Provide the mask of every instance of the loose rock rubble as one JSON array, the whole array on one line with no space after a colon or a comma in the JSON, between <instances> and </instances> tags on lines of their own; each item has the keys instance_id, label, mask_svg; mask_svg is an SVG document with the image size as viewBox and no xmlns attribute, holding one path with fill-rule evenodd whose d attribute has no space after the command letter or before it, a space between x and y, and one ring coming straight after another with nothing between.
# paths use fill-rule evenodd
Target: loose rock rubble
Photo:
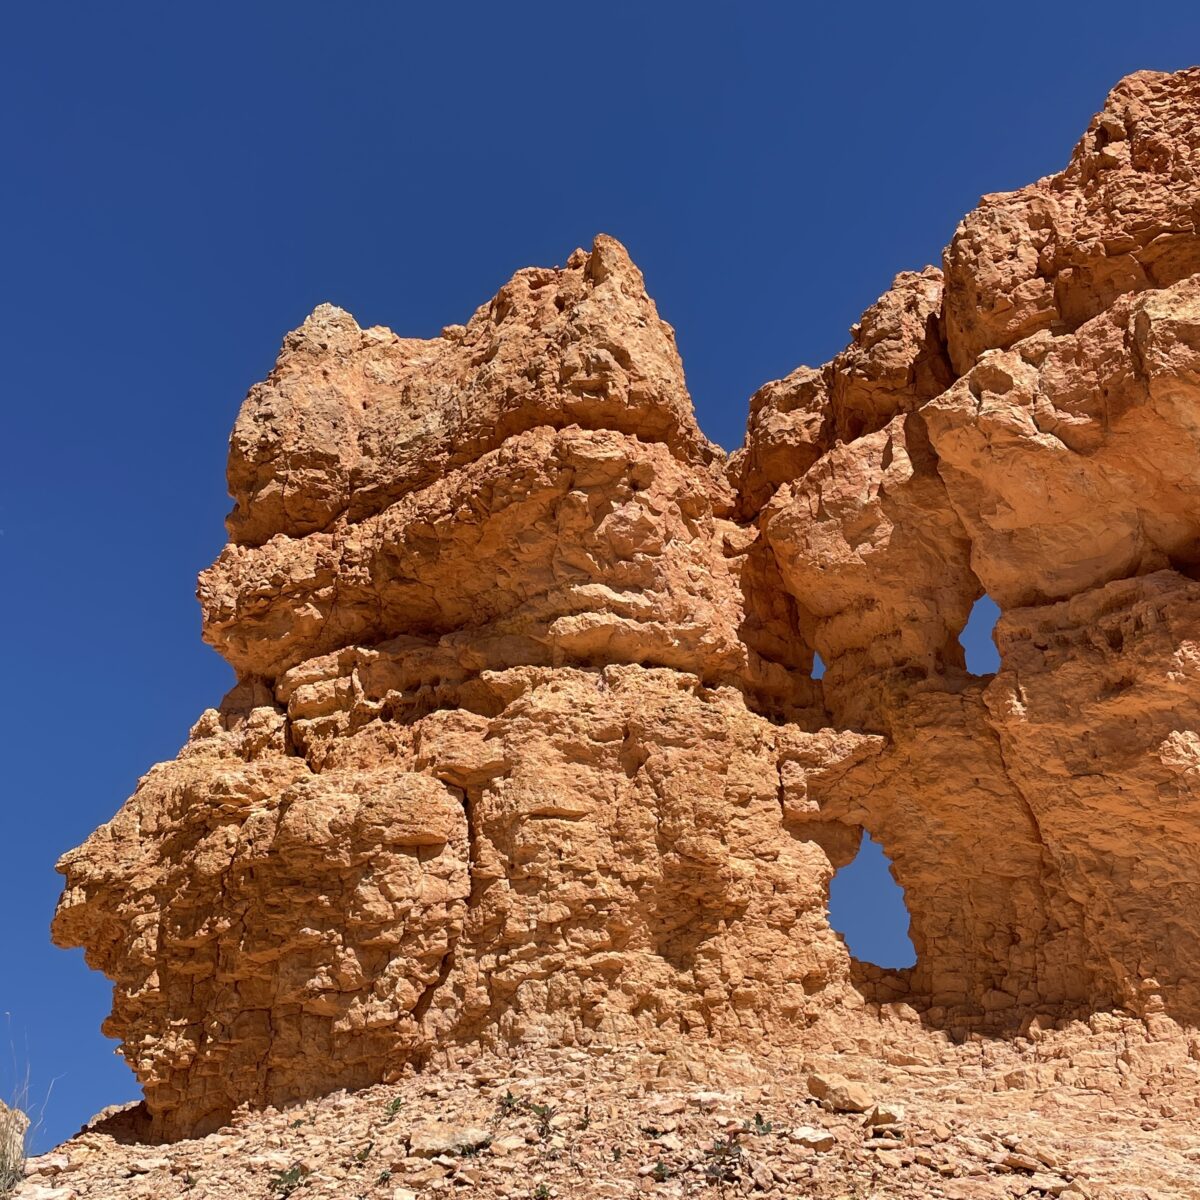
<instances>
[{"instance_id":1,"label":"loose rock rubble","mask_svg":"<svg viewBox=\"0 0 1200 1200\"><path fill-rule=\"evenodd\" d=\"M401 338L324 304L286 340L273 374L248 395L231 439L229 544L199 582L205 636L238 671L238 686L199 719L178 758L152 768L121 812L59 863L67 882L53 932L115 981L111 1032L145 1088L145 1106L95 1125L25 1187L98 1195L265 1195L606 1195L713 1188L787 1196L1194 1196L1200 904L1200 70L1121 80L1060 174L983 202L958 228L941 268L900 274L831 363L767 384L752 398L746 445L728 458L697 429L674 340L623 247L604 235L556 269L523 270L467 322L430 341ZM881 842L906 893L917 965L891 972L854 961L827 921L829 879L854 856L864 829ZM998 673L970 675L957 637L984 593L1000 604Z\"/></svg>"},{"instance_id":2,"label":"loose rock rubble","mask_svg":"<svg viewBox=\"0 0 1200 1200\"><path fill-rule=\"evenodd\" d=\"M1069 1200L1173 1200L1200 1195L1200 1063L1187 1036L1154 1043L1144 1024L1128 1019L1095 1029L1079 1022L1010 1043L979 1039L958 1045L913 1023L881 1015L893 1053L922 1063L891 1068L868 1046L806 1057L731 1053L659 1055L640 1048L540 1051L502 1057L490 1055L354 1093L340 1092L278 1111L240 1111L229 1125L205 1137L162 1145L140 1143L146 1115L140 1108L115 1110L53 1154L32 1161L17 1200L100 1200L108 1197L266 1200L275 1197L404 1200L408 1197L598 1198L750 1195L772 1200L917 1197L965 1200L1061 1196ZM1046 1070L1039 1085L1021 1072L1034 1060ZM838 1092L865 1111L846 1111Z\"/></svg>"}]
</instances>

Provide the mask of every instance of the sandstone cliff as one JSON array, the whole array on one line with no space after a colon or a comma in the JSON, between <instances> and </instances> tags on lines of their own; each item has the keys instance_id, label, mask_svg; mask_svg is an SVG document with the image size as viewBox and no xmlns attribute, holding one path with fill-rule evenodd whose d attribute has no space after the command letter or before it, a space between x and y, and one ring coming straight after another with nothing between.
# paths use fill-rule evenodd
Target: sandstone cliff
<instances>
[{"instance_id":1,"label":"sandstone cliff","mask_svg":"<svg viewBox=\"0 0 1200 1200\"><path fill-rule=\"evenodd\" d=\"M1172 1027L1200 1023L1200 379L1200 71L1133 75L1116 87L1061 174L983 202L959 227L939 269L903 274L853 329L853 344L829 364L765 386L752 399L746 445L729 459L697 430L674 341L622 246L603 235L559 270L523 270L468 321L430 342L399 338L324 305L287 339L272 375L248 395L231 439L229 545L199 581L205 636L238 670L238 687L199 719L178 759L151 769L122 811L59 864L67 883L53 932L115 981L109 1024L142 1083L156 1133L171 1137L217 1127L242 1103L276 1105L385 1080L448 1055L454 1046L756 1045L868 1038L899 1001L934 1030L1004 1035L1109 1009ZM918 964L904 973L855 964L826 918L829 878L853 856L864 827L882 842L906 891ZM956 638L983 593L1001 605L999 673L970 676Z\"/></svg>"}]
</instances>

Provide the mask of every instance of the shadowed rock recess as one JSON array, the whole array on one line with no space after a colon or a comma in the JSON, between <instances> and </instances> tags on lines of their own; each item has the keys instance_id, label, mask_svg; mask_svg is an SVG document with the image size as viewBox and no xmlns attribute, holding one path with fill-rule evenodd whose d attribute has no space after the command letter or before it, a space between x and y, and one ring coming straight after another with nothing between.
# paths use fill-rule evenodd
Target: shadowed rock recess
<instances>
[{"instance_id":1,"label":"shadowed rock recess","mask_svg":"<svg viewBox=\"0 0 1200 1200\"><path fill-rule=\"evenodd\" d=\"M725 1047L819 1045L876 1024L901 1002L948 1035L1005 1035L1102 1010L1200 1024L1200 71L1135 74L1117 85L1062 172L1014 193L987 196L959 227L939 269L903 274L853 329L853 344L820 370L801 368L753 396L746 445L729 459L697 429L674 340L622 246L603 235L559 269L524 269L467 322L430 341L401 338L324 304L286 340L273 373L247 396L231 438L229 545L199 580L205 638L237 669L238 686L198 720L178 758L152 768L122 811L58 864L67 881L53 935L115 981L111 1034L141 1081L156 1134L170 1138L217 1128L240 1104L277 1105L395 1078L467 1044L492 1049L632 1043L668 1053L682 1041ZM854 962L827 920L828 882L855 855L864 828L885 847L910 908L916 967L891 973ZM998 674L969 675L957 637L983 593L1000 604Z\"/></svg>"}]
</instances>

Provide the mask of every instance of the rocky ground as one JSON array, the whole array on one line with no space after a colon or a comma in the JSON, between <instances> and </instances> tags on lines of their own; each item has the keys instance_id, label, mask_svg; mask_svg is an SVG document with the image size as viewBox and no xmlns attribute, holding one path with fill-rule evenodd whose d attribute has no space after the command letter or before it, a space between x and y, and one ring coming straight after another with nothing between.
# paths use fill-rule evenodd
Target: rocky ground
<instances>
[{"instance_id":1,"label":"rocky ground","mask_svg":"<svg viewBox=\"0 0 1200 1200\"><path fill-rule=\"evenodd\" d=\"M230 1125L207 1137L164 1145L140 1142L137 1109L111 1110L58 1150L33 1160L14 1200L157 1200L169 1197L413 1200L417 1197L592 1198L647 1195L878 1200L907 1197L983 1200L994 1197L1059 1196L1072 1200L1162 1200L1200 1196L1200 1139L1195 1039L1171 1026L1100 1017L1010 1041L974 1040L958 1045L925 1030L889 1031L890 1050L845 1046L841 1053L780 1057L653 1055L637 1049L532 1052L514 1060L486 1056L354 1093L339 1092L283 1111L241 1112Z\"/></svg>"}]
</instances>

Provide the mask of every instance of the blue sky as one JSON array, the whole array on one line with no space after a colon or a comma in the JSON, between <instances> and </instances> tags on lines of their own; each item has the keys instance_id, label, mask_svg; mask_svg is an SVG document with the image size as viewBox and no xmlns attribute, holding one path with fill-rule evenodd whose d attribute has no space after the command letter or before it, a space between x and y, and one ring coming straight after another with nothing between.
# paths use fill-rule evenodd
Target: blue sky
<instances>
[{"instance_id":1,"label":"blue sky","mask_svg":"<svg viewBox=\"0 0 1200 1200\"><path fill-rule=\"evenodd\" d=\"M1200 56L1200 11L1191 5L857 5L626 3L403 5L396 3L40 3L7 6L0 29L0 332L5 430L0 512L4 783L0 798L0 1015L0 1096L10 1089L13 1059L30 1067L33 1099L49 1096L41 1145L61 1139L102 1106L137 1095L132 1079L97 1029L108 1007L108 983L47 940L58 887L52 861L112 814L152 762L174 755L196 715L225 691L231 672L200 641L193 579L223 544L225 441L246 388L270 368L282 335L323 299L408 335L428 335L465 318L521 265L559 263L601 229L627 243L680 344L703 429L728 448L740 442L748 396L761 382L836 353L853 321L899 270L936 262L958 219L985 192L1014 187L1059 168L1109 87L1130 69L1182 67ZM879 869L852 888L867 917L883 895ZM901 926L883 940L900 951Z\"/></svg>"}]
</instances>

